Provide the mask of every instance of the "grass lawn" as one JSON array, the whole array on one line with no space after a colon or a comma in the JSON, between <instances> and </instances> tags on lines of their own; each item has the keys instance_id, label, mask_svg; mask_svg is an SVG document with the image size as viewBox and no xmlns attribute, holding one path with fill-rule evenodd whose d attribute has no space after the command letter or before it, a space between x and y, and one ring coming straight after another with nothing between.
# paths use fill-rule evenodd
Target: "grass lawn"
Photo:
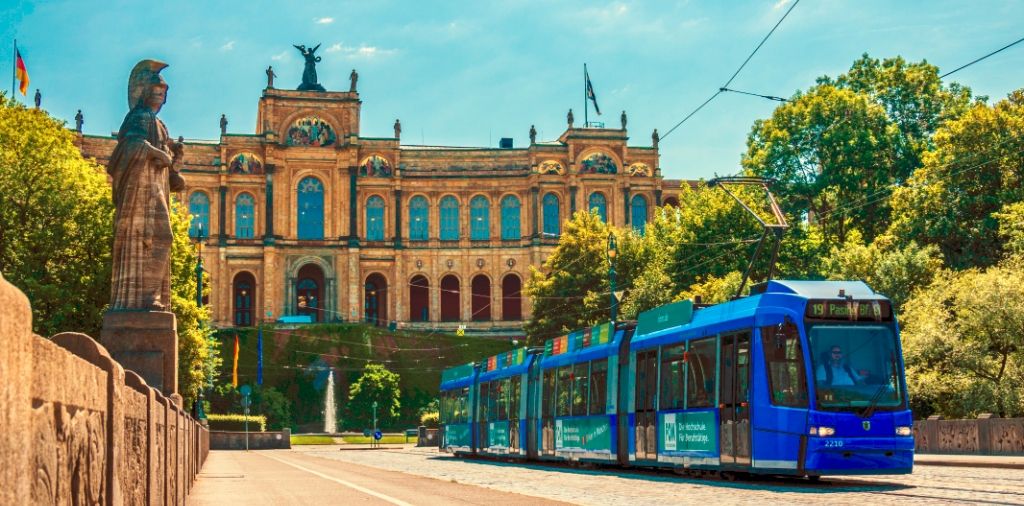
<instances>
[{"instance_id":1,"label":"grass lawn","mask_svg":"<svg viewBox=\"0 0 1024 506\"><path fill-rule=\"evenodd\" d=\"M395 434L385 434L380 442L384 444L403 444L407 442L405 435ZM347 436L341 436L345 443L356 444L369 444L372 439L371 437L359 436ZM408 442L413 443L417 440L413 437L409 437Z\"/></svg>"},{"instance_id":2,"label":"grass lawn","mask_svg":"<svg viewBox=\"0 0 1024 506\"><path fill-rule=\"evenodd\" d=\"M290 439L292 445L326 445L335 444L335 440L333 437L324 435L292 435Z\"/></svg>"}]
</instances>

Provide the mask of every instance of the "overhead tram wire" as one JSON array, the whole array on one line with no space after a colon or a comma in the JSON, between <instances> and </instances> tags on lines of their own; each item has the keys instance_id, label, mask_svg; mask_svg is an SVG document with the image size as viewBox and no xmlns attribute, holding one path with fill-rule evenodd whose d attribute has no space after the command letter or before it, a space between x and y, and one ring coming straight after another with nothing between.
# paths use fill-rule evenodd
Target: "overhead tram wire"
<instances>
[{"instance_id":1,"label":"overhead tram wire","mask_svg":"<svg viewBox=\"0 0 1024 506\"><path fill-rule=\"evenodd\" d=\"M729 92L747 95L763 98L779 102L788 102L788 99L776 96L766 95L750 92L732 89L725 87L720 88L720 92Z\"/></svg>"},{"instance_id":2,"label":"overhead tram wire","mask_svg":"<svg viewBox=\"0 0 1024 506\"><path fill-rule=\"evenodd\" d=\"M1019 43L1024 42L1024 38L1021 38L1001 48L987 54L974 60L951 71L941 75L938 77L941 79L953 74L973 65L1009 48Z\"/></svg>"},{"instance_id":3,"label":"overhead tram wire","mask_svg":"<svg viewBox=\"0 0 1024 506\"><path fill-rule=\"evenodd\" d=\"M659 139L663 140L676 129L692 117L718 96L723 93L758 51L798 4L801 0L795 0L786 12L760 42L726 82L713 94L699 106L687 115L664 134Z\"/></svg>"}]
</instances>

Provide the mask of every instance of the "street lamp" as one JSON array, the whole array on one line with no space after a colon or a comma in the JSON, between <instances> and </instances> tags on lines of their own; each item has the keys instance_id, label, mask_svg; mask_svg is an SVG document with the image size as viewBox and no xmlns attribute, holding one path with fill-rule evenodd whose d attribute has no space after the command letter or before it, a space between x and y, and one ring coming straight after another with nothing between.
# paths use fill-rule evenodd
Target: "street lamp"
<instances>
[{"instance_id":1,"label":"street lamp","mask_svg":"<svg viewBox=\"0 0 1024 506\"><path fill-rule=\"evenodd\" d=\"M196 277L196 286L197 290L196 299L197 306L202 309L203 305L202 297L203 287L203 274L204 270L203 266L202 247L206 240L202 223L198 223L197 226L197 231L194 237L197 247L197 264L195 269Z\"/></svg>"},{"instance_id":2,"label":"street lamp","mask_svg":"<svg viewBox=\"0 0 1024 506\"><path fill-rule=\"evenodd\" d=\"M609 263L609 279L611 303L610 312L611 321L614 329L617 314L617 302L615 294L616 284L616 278L615 261L617 254L617 246L616 239L613 233L610 231L608 237L607 256Z\"/></svg>"}]
</instances>

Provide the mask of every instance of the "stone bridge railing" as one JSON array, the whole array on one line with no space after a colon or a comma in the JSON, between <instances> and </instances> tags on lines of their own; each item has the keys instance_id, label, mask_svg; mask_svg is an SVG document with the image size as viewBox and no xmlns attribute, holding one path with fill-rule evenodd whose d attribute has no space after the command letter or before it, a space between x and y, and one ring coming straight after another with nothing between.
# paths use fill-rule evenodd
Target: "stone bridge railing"
<instances>
[{"instance_id":1,"label":"stone bridge railing","mask_svg":"<svg viewBox=\"0 0 1024 506\"><path fill-rule=\"evenodd\" d=\"M1024 455L1024 418L1001 418L982 415L977 419L958 419L954 420L932 419L914 421L915 446L918 453L991 455Z\"/></svg>"},{"instance_id":2,"label":"stone bridge railing","mask_svg":"<svg viewBox=\"0 0 1024 506\"><path fill-rule=\"evenodd\" d=\"M47 339L32 334L30 304L24 295L0 276L0 462L0 504L155 504L182 505L209 451L209 432L181 409L181 398L175 394L169 398L149 386L134 372L124 370L99 343L84 334L62 333Z\"/></svg>"}]
</instances>

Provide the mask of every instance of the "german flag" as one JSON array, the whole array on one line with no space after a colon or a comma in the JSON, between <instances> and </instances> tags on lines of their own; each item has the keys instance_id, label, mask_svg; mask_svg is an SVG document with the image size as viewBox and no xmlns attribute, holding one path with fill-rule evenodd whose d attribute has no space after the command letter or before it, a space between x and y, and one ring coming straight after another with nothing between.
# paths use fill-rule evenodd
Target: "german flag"
<instances>
[{"instance_id":1,"label":"german flag","mask_svg":"<svg viewBox=\"0 0 1024 506\"><path fill-rule=\"evenodd\" d=\"M16 48L15 53L15 76L19 83L19 90L23 96L26 96L30 81L26 67L20 52Z\"/></svg>"}]
</instances>

